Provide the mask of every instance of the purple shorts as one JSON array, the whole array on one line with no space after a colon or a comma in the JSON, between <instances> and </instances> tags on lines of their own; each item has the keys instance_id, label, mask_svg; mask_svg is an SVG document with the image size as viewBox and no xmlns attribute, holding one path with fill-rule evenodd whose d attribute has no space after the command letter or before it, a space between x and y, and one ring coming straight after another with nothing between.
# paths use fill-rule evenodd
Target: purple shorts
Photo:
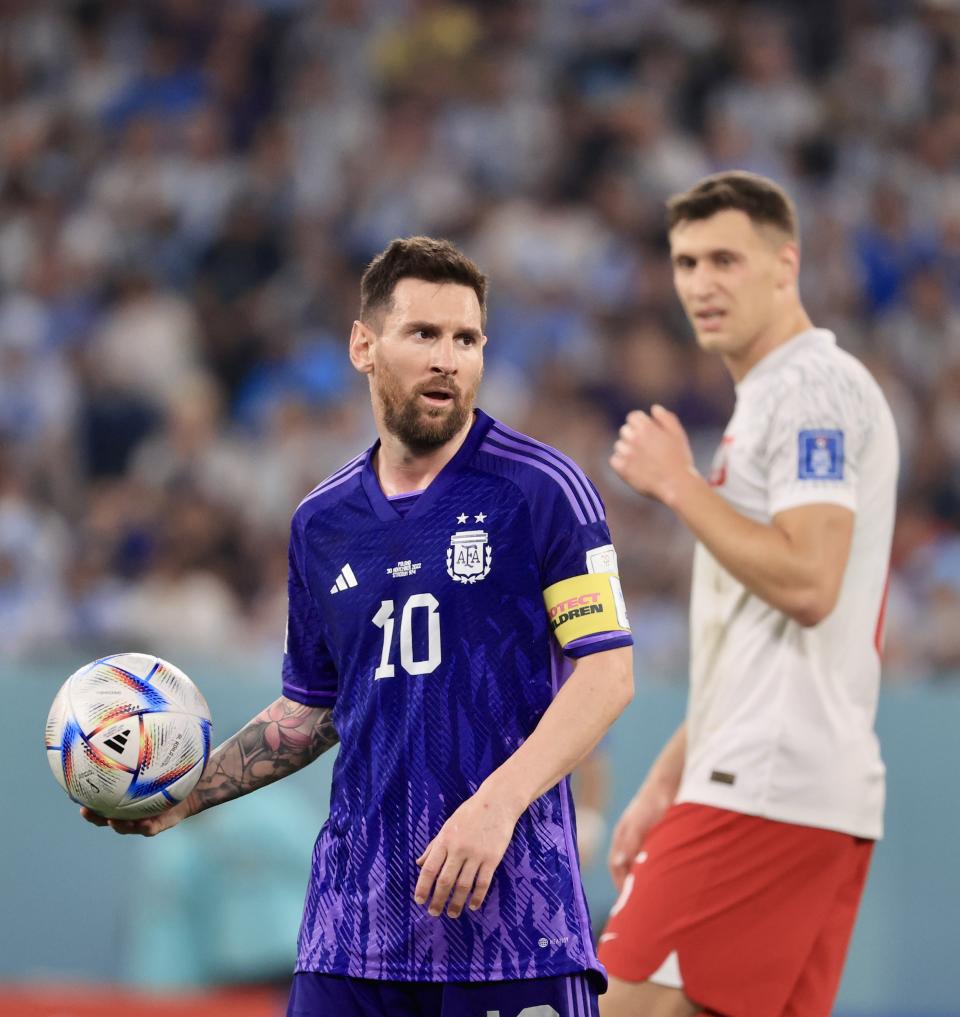
<instances>
[{"instance_id":1,"label":"purple shorts","mask_svg":"<svg viewBox=\"0 0 960 1017\"><path fill-rule=\"evenodd\" d=\"M382 981L315 973L298 973L294 976L286 1017L599 1017L597 994L586 973L580 973L541 978L471 983L447 983Z\"/></svg>"}]
</instances>

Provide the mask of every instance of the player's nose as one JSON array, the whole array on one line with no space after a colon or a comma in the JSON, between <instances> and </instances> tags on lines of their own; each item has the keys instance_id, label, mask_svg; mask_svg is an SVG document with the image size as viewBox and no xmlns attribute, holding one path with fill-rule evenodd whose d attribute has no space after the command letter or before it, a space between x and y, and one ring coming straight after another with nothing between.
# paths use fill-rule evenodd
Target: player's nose
<instances>
[{"instance_id":1,"label":"player's nose","mask_svg":"<svg viewBox=\"0 0 960 1017\"><path fill-rule=\"evenodd\" d=\"M692 297L698 300L707 300L715 294L716 288L716 280L714 272L710 266L702 263L696 266L689 279L689 292Z\"/></svg>"},{"instance_id":2,"label":"player's nose","mask_svg":"<svg viewBox=\"0 0 960 1017\"><path fill-rule=\"evenodd\" d=\"M435 372L446 374L455 374L457 370L456 349L454 340L452 336L444 336L438 342L434 343L432 348L431 367Z\"/></svg>"}]
</instances>

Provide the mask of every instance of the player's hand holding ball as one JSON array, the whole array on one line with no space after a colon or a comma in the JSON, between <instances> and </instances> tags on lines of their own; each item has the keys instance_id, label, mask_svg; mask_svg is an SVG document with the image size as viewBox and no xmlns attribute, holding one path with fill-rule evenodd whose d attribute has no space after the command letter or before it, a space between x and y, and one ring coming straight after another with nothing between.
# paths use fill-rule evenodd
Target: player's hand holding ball
<instances>
[{"instance_id":1,"label":"player's hand holding ball","mask_svg":"<svg viewBox=\"0 0 960 1017\"><path fill-rule=\"evenodd\" d=\"M667 504L671 503L678 481L694 472L693 457L685 430L676 415L659 405L653 405L650 415L640 410L632 411L621 428L610 461L612 468L623 480L641 494L653 497Z\"/></svg>"},{"instance_id":2,"label":"player's hand holding ball","mask_svg":"<svg viewBox=\"0 0 960 1017\"><path fill-rule=\"evenodd\" d=\"M91 824L102 827L108 826L120 834L133 834L151 837L174 826L192 814L188 799L157 815L134 820L120 819L108 819L84 805L81 809L81 816Z\"/></svg>"}]
</instances>

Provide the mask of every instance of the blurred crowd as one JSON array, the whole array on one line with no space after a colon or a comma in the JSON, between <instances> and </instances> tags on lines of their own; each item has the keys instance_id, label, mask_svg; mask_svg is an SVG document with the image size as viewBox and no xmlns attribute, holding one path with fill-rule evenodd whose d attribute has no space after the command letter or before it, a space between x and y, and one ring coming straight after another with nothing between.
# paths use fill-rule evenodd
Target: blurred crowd
<instances>
[{"instance_id":1,"label":"blurred crowd","mask_svg":"<svg viewBox=\"0 0 960 1017\"><path fill-rule=\"evenodd\" d=\"M393 237L421 233L450 237L492 276L484 408L575 456L602 489L621 560L643 674L653 681L684 679L691 540L665 510L626 491L606 466L614 434L626 410L659 402L679 412L705 468L733 406L733 389L719 360L698 353L672 291L661 203L708 172L740 167L774 176L796 196L803 230L803 293L812 317L871 367L896 411L903 451L900 516L894 550L887 652L890 681L940 675L960 666L960 135L960 6L952 0L807 0L803 4L626 0L5 0L0 28L0 656L15 658L68 646L74 658L126 648L277 658L284 628L288 518L303 495L373 438L365 384L350 370L345 351L363 265Z\"/></svg>"}]
</instances>

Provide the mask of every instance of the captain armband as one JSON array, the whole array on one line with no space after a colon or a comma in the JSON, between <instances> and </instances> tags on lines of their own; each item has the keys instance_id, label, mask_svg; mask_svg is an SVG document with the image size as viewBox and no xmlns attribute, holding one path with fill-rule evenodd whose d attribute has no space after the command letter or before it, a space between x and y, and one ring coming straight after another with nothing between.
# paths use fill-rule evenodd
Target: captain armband
<instances>
[{"instance_id":1,"label":"captain armband","mask_svg":"<svg viewBox=\"0 0 960 1017\"><path fill-rule=\"evenodd\" d=\"M560 581L543 591L550 626L563 648L575 640L598 634L620 631L630 632L620 581L615 573L604 572L577 576Z\"/></svg>"}]
</instances>

